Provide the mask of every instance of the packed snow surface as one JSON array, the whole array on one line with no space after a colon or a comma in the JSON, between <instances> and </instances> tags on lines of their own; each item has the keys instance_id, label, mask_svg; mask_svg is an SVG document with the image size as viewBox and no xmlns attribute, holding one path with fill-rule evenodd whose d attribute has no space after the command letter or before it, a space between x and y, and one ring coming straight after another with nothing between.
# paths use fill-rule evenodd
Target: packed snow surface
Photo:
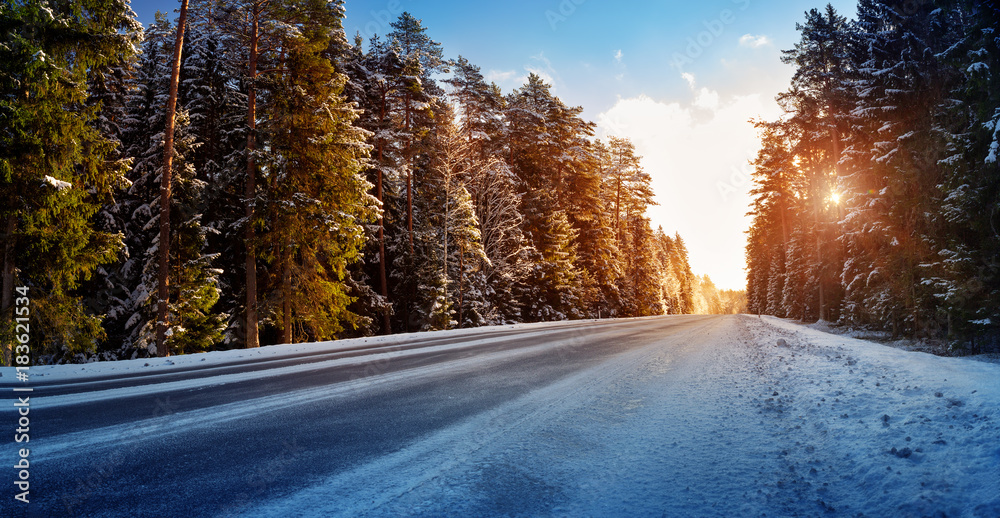
<instances>
[{"instance_id":1,"label":"packed snow surface","mask_svg":"<svg viewBox=\"0 0 1000 518\"><path fill-rule=\"evenodd\" d=\"M253 509L253 516L811 516L933 516L994 518L1000 516L1000 365L899 350L869 342L829 334L777 319L742 316L719 319L714 325L628 352L452 427L431 434L405 448Z\"/></svg>"}]
</instances>

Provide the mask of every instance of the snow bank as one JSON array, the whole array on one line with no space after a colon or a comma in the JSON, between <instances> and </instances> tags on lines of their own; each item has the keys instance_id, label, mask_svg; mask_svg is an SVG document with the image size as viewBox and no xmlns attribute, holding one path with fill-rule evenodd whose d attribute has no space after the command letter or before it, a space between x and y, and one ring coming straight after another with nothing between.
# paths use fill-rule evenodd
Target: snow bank
<instances>
[{"instance_id":1,"label":"snow bank","mask_svg":"<svg viewBox=\"0 0 1000 518\"><path fill-rule=\"evenodd\" d=\"M902 350L857 339L833 335L775 318L765 318L760 324L762 335L785 336L788 347L774 347L783 395L775 399L774 406L783 409L787 422L799 422L787 432L797 445L786 454L789 469L801 474L816 469L840 480L837 484L826 482L819 493L825 502L839 502L838 515L1000 517L1000 365L963 358L949 358Z\"/></svg>"},{"instance_id":2,"label":"snow bank","mask_svg":"<svg viewBox=\"0 0 1000 518\"><path fill-rule=\"evenodd\" d=\"M84 382L101 378L136 375L154 375L206 368L221 367L256 359L263 361L284 359L305 354L322 354L369 346L386 346L401 345L429 339L441 339L482 334L506 330L542 330L586 323L599 323L603 321L589 320L581 321L507 325L443 331L410 333L320 342L276 345L252 349L240 349L156 358L152 358L73 364L34 366L30 368L31 381L48 385Z\"/></svg>"}]
</instances>

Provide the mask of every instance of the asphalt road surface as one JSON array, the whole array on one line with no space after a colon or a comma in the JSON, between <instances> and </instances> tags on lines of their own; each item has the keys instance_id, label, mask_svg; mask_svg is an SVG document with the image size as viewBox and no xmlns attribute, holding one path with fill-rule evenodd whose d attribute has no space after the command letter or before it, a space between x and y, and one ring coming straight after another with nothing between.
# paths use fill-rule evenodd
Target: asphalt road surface
<instances>
[{"instance_id":1,"label":"asphalt road surface","mask_svg":"<svg viewBox=\"0 0 1000 518\"><path fill-rule=\"evenodd\" d=\"M31 434L32 460L30 505L12 509L27 516L249 516L271 504L362 466L369 466L428 437L533 394L545 394L545 388L573 376L585 383L587 371L610 365L631 352L654 349L679 356L692 353L691 338L721 324L720 317L680 316L645 319L587 322L426 338L360 346L336 352L275 360L245 361L154 376L111 377L82 383L34 384ZM481 513L515 514L546 506L544 495L533 495L531 505L520 510L518 502L478 509ZM223 374L263 372L277 367L293 372L218 385L212 379ZM378 512L366 502L347 501L326 511L348 514ZM397 356L339 366L329 360L364 357L390 351ZM69 395L77 395L76 403L47 406L46 401L57 402ZM420 509L399 509L390 502L391 514L421 513ZM310 516L310 509L298 509L300 515ZM176 388L176 381L188 381L183 388Z\"/></svg>"}]
</instances>

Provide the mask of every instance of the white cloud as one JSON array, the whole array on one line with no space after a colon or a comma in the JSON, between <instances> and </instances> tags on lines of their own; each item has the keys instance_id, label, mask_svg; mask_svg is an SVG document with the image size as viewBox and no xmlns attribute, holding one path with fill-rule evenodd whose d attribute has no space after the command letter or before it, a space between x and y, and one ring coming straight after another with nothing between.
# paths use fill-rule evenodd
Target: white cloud
<instances>
[{"instance_id":1,"label":"white cloud","mask_svg":"<svg viewBox=\"0 0 1000 518\"><path fill-rule=\"evenodd\" d=\"M765 46L770 46L773 42L765 35L757 35L745 34L740 38L739 43L742 46L753 48L757 48Z\"/></svg>"},{"instance_id":2,"label":"white cloud","mask_svg":"<svg viewBox=\"0 0 1000 518\"><path fill-rule=\"evenodd\" d=\"M484 79L490 82L494 82L504 90L509 92L526 84L530 73L536 74L555 91L560 80L559 74L555 70L551 62L541 51L538 55L531 55L529 63L524 65L522 71L512 70L491 70L484 75Z\"/></svg>"},{"instance_id":3,"label":"white cloud","mask_svg":"<svg viewBox=\"0 0 1000 518\"><path fill-rule=\"evenodd\" d=\"M694 89L695 85L695 77L693 74L685 72L681 74L682 78L687 82L690 88Z\"/></svg>"},{"instance_id":4,"label":"white cloud","mask_svg":"<svg viewBox=\"0 0 1000 518\"><path fill-rule=\"evenodd\" d=\"M695 89L694 75L684 74L694 96L685 101L659 101L644 95L631 98L619 98L614 106L597 117L598 131L602 137L614 135L629 137L643 158L643 166L653 179L653 186L659 205L649 208L654 226L662 225L667 232L679 231L686 242L695 273L709 275L720 288L741 289L745 283L744 263L745 231L748 226L749 183L747 160L755 155L759 142L754 129L747 121L753 117L775 118L778 114L777 107L766 94L720 96L718 91L705 87Z\"/></svg>"},{"instance_id":5,"label":"white cloud","mask_svg":"<svg viewBox=\"0 0 1000 518\"><path fill-rule=\"evenodd\" d=\"M491 70L485 75L485 80L491 82L501 84L506 82L513 78L518 74L516 70L503 71Z\"/></svg>"},{"instance_id":6,"label":"white cloud","mask_svg":"<svg viewBox=\"0 0 1000 518\"><path fill-rule=\"evenodd\" d=\"M614 57L616 62L620 64L621 63L623 58L623 53L621 49L618 49L616 52Z\"/></svg>"},{"instance_id":7,"label":"white cloud","mask_svg":"<svg viewBox=\"0 0 1000 518\"><path fill-rule=\"evenodd\" d=\"M719 104L719 96L718 92L705 88L701 88L698 93L693 102L694 106L705 109L714 110L718 108Z\"/></svg>"}]
</instances>

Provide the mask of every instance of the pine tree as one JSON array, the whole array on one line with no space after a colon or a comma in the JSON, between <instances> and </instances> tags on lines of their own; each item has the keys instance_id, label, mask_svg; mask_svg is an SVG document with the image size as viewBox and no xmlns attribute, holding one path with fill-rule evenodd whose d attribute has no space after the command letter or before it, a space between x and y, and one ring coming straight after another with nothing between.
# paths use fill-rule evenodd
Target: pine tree
<instances>
[{"instance_id":1,"label":"pine tree","mask_svg":"<svg viewBox=\"0 0 1000 518\"><path fill-rule=\"evenodd\" d=\"M101 336L100 318L86 311L74 289L101 264L113 260L121 246L121 237L94 230L92 219L102 202L124 183L125 163L114 158L115 142L100 133L97 122L101 102L90 101L88 89L92 77L127 62L134 53L133 45L139 26L126 3L90 1L84 10L65 3L50 6L40 1L4 3L0 8L0 26L5 44L0 49L0 112L3 122L0 140L0 196L4 201L0 216L5 223L2 309L8 311L12 306L15 284L31 287L34 319L33 340L45 354L71 354L93 351L95 340ZM9 364L9 349L4 348L5 364Z\"/></svg>"},{"instance_id":2,"label":"pine tree","mask_svg":"<svg viewBox=\"0 0 1000 518\"><path fill-rule=\"evenodd\" d=\"M529 270L525 260L524 237L521 228L523 219L519 209L521 199L517 192L517 180L503 156L507 130L503 118L504 100L495 84L487 84L478 68L460 56L454 66L454 76L446 82L453 87L451 95L461 116L460 136L464 141L462 157L465 169L462 176L473 201L486 260L481 261L478 272L483 300L479 313L485 323L497 324L516 321L520 311L514 292Z\"/></svg>"},{"instance_id":3,"label":"pine tree","mask_svg":"<svg viewBox=\"0 0 1000 518\"><path fill-rule=\"evenodd\" d=\"M428 37L421 21L415 18L409 12L403 12L397 21L390 24L394 30L386 36L398 48L403 65L403 87L397 91L402 112L403 133L404 137L403 154L408 166L406 170L406 203L407 241L409 248L409 254L413 253L414 216L413 211L414 170L418 167L416 160L418 155L426 149L426 144L422 138L433 124L433 116L429 109L435 97L439 97L443 93L430 75L436 72L447 72L447 67L442 57L443 53L441 45Z\"/></svg>"},{"instance_id":4,"label":"pine tree","mask_svg":"<svg viewBox=\"0 0 1000 518\"><path fill-rule=\"evenodd\" d=\"M694 312L694 289L695 277L690 266L688 252L685 244L679 233L675 233L673 240L672 259L672 263L674 267L674 274L680 283L680 314L690 314Z\"/></svg>"},{"instance_id":5,"label":"pine tree","mask_svg":"<svg viewBox=\"0 0 1000 518\"><path fill-rule=\"evenodd\" d=\"M223 342L225 347L243 346L239 335L245 324L244 314L245 296L240 287L245 286L245 263L235 262L245 254L246 247L243 220L246 211L244 178L246 167L246 84L240 56L243 51L236 36L226 31L225 10L213 0L192 0L179 89L180 100L190 119L190 131L199 143L187 159L194 167L198 179L205 182L200 222L207 232L206 253L217 255L216 268L223 270L217 276L221 292L215 311L229 316Z\"/></svg>"},{"instance_id":6,"label":"pine tree","mask_svg":"<svg viewBox=\"0 0 1000 518\"><path fill-rule=\"evenodd\" d=\"M789 114L783 121L761 125L764 146L756 162L754 218L748 249L749 308L797 318L833 318L847 324L891 331L894 335L950 337L958 342L989 336L992 312L981 303L996 295L996 233L980 215L996 207L995 166L992 158L997 100L987 72L996 61L996 40L991 36L998 11L969 2L942 4L860 0L857 20L847 23L832 10L808 12L801 41L784 59L797 66L791 90L780 98ZM836 196L824 201L824 191L832 188ZM831 274L839 268L839 280Z\"/></svg>"},{"instance_id":7,"label":"pine tree","mask_svg":"<svg viewBox=\"0 0 1000 518\"><path fill-rule=\"evenodd\" d=\"M114 357L127 357L137 354L150 354L149 346L154 340L152 322L155 318L153 306L156 289L156 259L157 249L159 168L162 164L162 139L165 122L163 110L167 88L168 69L166 65L170 50L169 37L172 27L164 14L157 12L155 23L146 31L135 76L126 101L126 117L123 134L124 153L133 160L128 174L129 188L104 211L122 215L121 229L125 238L125 249L120 261L109 267L103 288L109 295L105 326L108 332L108 346L104 352ZM187 144L190 140L185 136L179 141ZM181 124L180 133L186 130Z\"/></svg>"},{"instance_id":8,"label":"pine tree","mask_svg":"<svg viewBox=\"0 0 1000 518\"><path fill-rule=\"evenodd\" d=\"M108 294L105 328L109 335L101 354L108 358L124 358L153 353L157 320L154 305L157 301L160 243L158 232L161 210L160 178L163 173L165 102L168 95L169 59L173 49L173 27L162 13L158 13L157 22L147 33L140 62L127 104L125 140L128 144L125 152L135 158L128 176L132 186L113 203L105 206L105 213L127 215L120 225L125 236L126 252L118 263L107 268L100 289ZM203 224L207 182L198 177L192 158L199 147L187 111L181 108L175 118L174 138L175 144L173 181L170 208L173 227L169 233L170 290L165 341L168 348L181 354L211 349L221 340L225 315L214 308L221 292L215 253L209 253L207 239L210 229Z\"/></svg>"},{"instance_id":9,"label":"pine tree","mask_svg":"<svg viewBox=\"0 0 1000 518\"><path fill-rule=\"evenodd\" d=\"M598 205L600 181L595 169L585 170L585 161L592 158L587 148L586 138L592 133L592 125L581 121L578 116L581 109L567 107L550 93L550 87L534 74L530 74L526 84L508 96L505 117L508 122L508 161L517 176L526 236L532 246L530 262L535 266L522 291L521 302L527 318L531 320L577 318L584 316L581 287L584 280L577 265L579 232L573 225L571 218L582 219L584 204L591 211Z\"/></svg>"},{"instance_id":10,"label":"pine tree","mask_svg":"<svg viewBox=\"0 0 1000 518\"><path fill-rule=\"evenodd\" d=\"M332 1L312 0L302 2L263 0L230 0L222 4L220 20L225 30L246 53L231 56L239 62L233 66L246 71L243 75L246 87L246 137L245 174L243 178L245 211L242 223L246 243L245 266L244 346L248 348L259 347L258 252L254 247L258 240L257 233L266 223L256 209L263 208L262 190L259 184L259 162L267 157L268 150L258 138L257 125L261 114L268 110L267 103L275 100L274 93L264 86L282 67L281 63L287 56L284 44L302 30L304 25L322 22L343 14L343 0Z\"/></svg>"},{"instance_id":11,"label":"pine tree","mask_svg":"<svg viewBox=\"0 0 1000 518\"><path fill-rule=\"evenodd\" d=\"M160 219L158 282L157 338L157 354L161 356L169 356L170 350L166 344L168 327L170 326L168 313L169 299L169 250L171 229L170 218L172 165L174 156L174 133L178 90L184 37L189 0L182 0L176 30L167 100L165 108L166 116L166 127L164 134L163 165L160 176Z\"/></svg>"},{"instance_id":12,"label":"pine tree","mask_svg":"<svg viewBox=\"0 0 1000 518\"><path fill-rule=\"evenodd\" d=\"M420 285L424 286L418 304L429 308L427 329L483 325L486 306L485 293L488 288L485 277L480 274L483 263L487 261L472 197L466 186L467 179L483 172L470 170L475 162L470 161L470 145L461 135L450 106L441 104L435 108L438 120L434 135L434 158L421 186L418 213L423 215L428 224L419 234L423 261L419 263Z\"/></svg>"},{"instance_id":13,"label":"pine tree","mask_svg":"<svg viewBox=\"0 0 1000 518\"><path fill-rule=\"evenodd\" d=\"M381 317L381 331L386 334L392 333L393 298L389 288L389 278L393 276L394 254L388 239L399 220L396 210L398 203L401 179L405 176L403 150L404 135L400 127L401 113L397 92L404 87L404 67L398 49L373 36L367 53L363 53L362 42L358 36L343 68L348 78L344 93L364 111L357 122L360 127L372 133L369 143L372 147L370 165L367 171L368 180L374 187L374 195L381 210L374 229L370 230L369 249L374 249L365 255L375 255L374 261L367 261L368 265L377 265L364 271L366 277L377 279L378 300L374 299L367 305L377 309Z\"/></svg>"},{"instance_id":14,"label":"pine tree","mask_svg":"<svg viewBox=\"0 0 1000 518\"><path fill-rule=\"evenodd\" d=\"M650 227L649 219L640 215L631 215L629 219L629 249L634 252L629 255L625 275L625 316L645 316L660 315L666 313L666 303L663 298L661 265L657 261L653 232Z\"/></svg>"},{"instance_id":15,"label":"pine tree","mask_svg":"<svg viewBox=\"0 0 1000 518\"><path fill-rule=\"evenodd\" d=\"M273 95L264 112L268 119L260 131L269 149L261 179L266 187L264 216L266 223L255 246L268 261L267 291L262 299L264 311L282 331L281 341L288 344L301 339L328 340L348 328L364 326L368 317L352 313L348 308L352 301L346 280L348 265L359 260L365 236L362 225L374 219L374 204L367 193L371 186L362 176L363 163L368 154L365 132L352 125L359 113L341 96L346 79L324 55L330 44L331 35L339 29L342 12L332 7L327 13L317 10L301 24L297 33L285 36L280 73L269 80L268 87Z\"/></svg>"}]
</instances>

